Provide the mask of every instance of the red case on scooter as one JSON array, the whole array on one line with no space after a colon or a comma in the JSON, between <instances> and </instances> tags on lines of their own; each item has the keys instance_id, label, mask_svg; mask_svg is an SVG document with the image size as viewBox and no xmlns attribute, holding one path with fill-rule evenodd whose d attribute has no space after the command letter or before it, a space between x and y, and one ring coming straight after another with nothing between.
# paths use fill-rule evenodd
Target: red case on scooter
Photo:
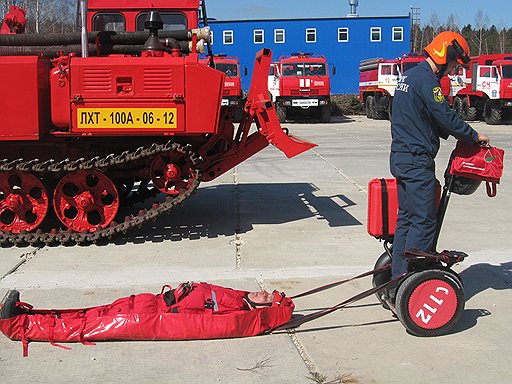
<instances>
[{"instance_id":1,"label":"red case on scooter","mask_svg":"<svg viewBox=\"0 0 512 384\"><path fill-rule=\"evenodd\" d=\"M386 240L391 240L395 233L398 210L398 206L397 183L395 178L375 178L370 181L368 187L368 213L367 230L370 235L379 239ZM441 186L438 180L436 180L436 191L437 205L439 205L441 194Z\"/></svg>"},{"instance_id":2,"label":"red case on scooter","mask_svg":"<svg viewBox=\"0 0 512 384\"><path fill-rule=\"evenodd\" d=\"M390 240L394 234L396 229L396 224L398 209L397 184L395 178L383 179L385 178L375 178L370 181L368 185L368 213L367 230L370 235L379 239Z\"/></svg>"}]
</instances>

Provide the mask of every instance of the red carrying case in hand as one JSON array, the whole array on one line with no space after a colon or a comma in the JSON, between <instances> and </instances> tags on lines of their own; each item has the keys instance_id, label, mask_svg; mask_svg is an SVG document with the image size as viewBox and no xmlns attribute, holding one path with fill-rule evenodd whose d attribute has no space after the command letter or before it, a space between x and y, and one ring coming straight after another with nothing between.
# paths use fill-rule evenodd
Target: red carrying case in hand
<instances>
[{"instance_id":1,"label":"red carrying case in hand","mask_svg":"<svg viewBox=\"0 0 512 384\"><path fill-rule=\"evenodd\" d=\"M483 181L487 182L487 195L493 198L496 194L496 185L500 183L500 179L503 173L503 166L504 150L494 147L489 146L471 145L459 140L452 154L452 161L450 169L450 174Z\"/></svg>"}]
</instances>

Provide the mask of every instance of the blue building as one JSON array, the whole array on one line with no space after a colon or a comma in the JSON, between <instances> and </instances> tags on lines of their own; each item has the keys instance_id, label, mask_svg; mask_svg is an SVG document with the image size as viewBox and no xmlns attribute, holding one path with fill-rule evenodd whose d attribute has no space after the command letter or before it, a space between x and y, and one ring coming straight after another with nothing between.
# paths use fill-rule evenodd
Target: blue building
<instances>
[{"instance_id":1,"label":"blue building","mask_svg":"<svg viewBox=\"0 0 512 384\"><path fill-rule=\"evenodd\" d=\"M313 19L249 20L224 21L216 20L208 21L213 33L213 52L236 56L240 58L241 68L246 65L250 75L242 79L243 89L248 89L256 52L263 48L270 48L273 53L273 61L277 61L280 56L288 55L294 52L305 52L325 56L329 64L336 66L336 74L331 77L331 94L358 94L359 72L359 64L360 60L376 57L390 59L398 57L410 51L410 15L405 16L318 18Z\"/></svg>"}]
</instances>

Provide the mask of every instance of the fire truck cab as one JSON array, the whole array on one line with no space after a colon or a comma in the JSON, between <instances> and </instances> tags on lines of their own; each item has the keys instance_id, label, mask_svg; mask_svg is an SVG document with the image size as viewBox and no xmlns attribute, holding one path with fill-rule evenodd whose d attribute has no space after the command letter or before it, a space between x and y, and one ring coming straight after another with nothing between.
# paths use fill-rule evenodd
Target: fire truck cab
<instances>
[{"instance_id":1,"label":"fire truck cab","mask_svg":"<svg viewBox=\"0 0 512 384\"><path fill-rule=\"evenodd\" d=\"M503 118L512 113L512 56L500 54L493 54L489 55L483 55L472 58L468 69L460 67L450 76L451 94L451 100L453 107L462 118L466 120L474 120L483 118L487 124L491 125L500 124Z\"/></svg>"},{"instance_id":2,"label":"fire truck cab","mask_svg":"<svg viewBox=\"0 0 512 384\"><path fill-rule=\"evenodd\" d=\"M386 60L379 58L367 59L360 62L360 79L359 86L360 90L359 95L360 102L365 106L367 117L373 119L385 119L391 117L392 110L392 102L395 90L398 80L403 73L426 58L422 56L407 56L396 59Z\"/></svg>"},{"instance_id":3,"label":"fire truck cab","mask_svg":"<svg viewBox=\"0 0 512 384\"><path fill-rule=\"evenodd\" d=\"M329 122L331 114L330 85L329 68L326 60L324 56L316 55L309 53L294 53L289 56L281 57L279 61L271 66L268 79L269 91L272 100L275 104L278 116L281 122L285 121L293 112L309 115L319 118L321 122ZM331 73L335 75L335 67L331 66Z\"/></svg>"},{"instance_id":4,"label":"fire truck cab","mask_svg":"<svg viewBox=\"0 0 512 384\"><path fill-rule=\"evenodd\" d=\"M241 76L247 76L247 69L245 66L242 73L240 66L238 57L234 56L228 56L225 54L215 54L213 57L214 67L225 74L224 87L221 106L227 108L233 109L235 122L240 122L244 104L244 93L241 87ZM209 58L203 58L199 61L207 66L209 63Z\"/></svg>"}]
</instances>

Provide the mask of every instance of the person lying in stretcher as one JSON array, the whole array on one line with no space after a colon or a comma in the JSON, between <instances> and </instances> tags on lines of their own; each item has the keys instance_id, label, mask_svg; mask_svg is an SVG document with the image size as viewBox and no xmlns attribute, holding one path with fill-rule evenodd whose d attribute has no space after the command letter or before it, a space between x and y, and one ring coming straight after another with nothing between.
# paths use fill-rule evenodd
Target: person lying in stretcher
<instances>
[{"instance_id":1,"label":"person lying in stretcher","mask_svg":"<svg viewBox=\"0 0 512 384\"><path fill-rule=\"evenodd\" d=\"M83 342L113 340L183 340L224 338L253 336L267 332L289 321L294 308L292 300L276 290L271 293L266 291L252 292L238 290L206 283L198 283L186 282L173 289L166 284L159 294L143 293L118 299L109 304L93 307L73 309L35 309L29 304L20 301L20 293L16 290L10 290L5 296L0 309L0 331L13 340L22 340L26 356L28 342L46 340L55 345L55 342Z\"/></svg>"},{"instance_id":2,"label":"person lying in stretcher","mask_svg":"<svg viewBox=\"0 0 512 384\"><path fill-rule=\"evenodd\" d=\"M171 289L168 285L164 286L161 293L156 295L148 293L140 294L118 299L111 304L76 310L86 312L90 311L100 316L114 315L133 312L138 313L144 312L179 313L202 313L206 312L218 314L222 314L237 311L247 311L262 307L278 306L286 294L275 291L270 293L265 290L252 292L241 291L205 283L197 283L188 282L180 284L176 289ZM20 301L20 293L16 290L10 290L5 296L0 309L0 320L23 314L30 315L33 307ZM51 309L54 313L70 311L66 309L60 310ZM165 292L165 288L170 288Z\"/></svg>"}]
</instances>

